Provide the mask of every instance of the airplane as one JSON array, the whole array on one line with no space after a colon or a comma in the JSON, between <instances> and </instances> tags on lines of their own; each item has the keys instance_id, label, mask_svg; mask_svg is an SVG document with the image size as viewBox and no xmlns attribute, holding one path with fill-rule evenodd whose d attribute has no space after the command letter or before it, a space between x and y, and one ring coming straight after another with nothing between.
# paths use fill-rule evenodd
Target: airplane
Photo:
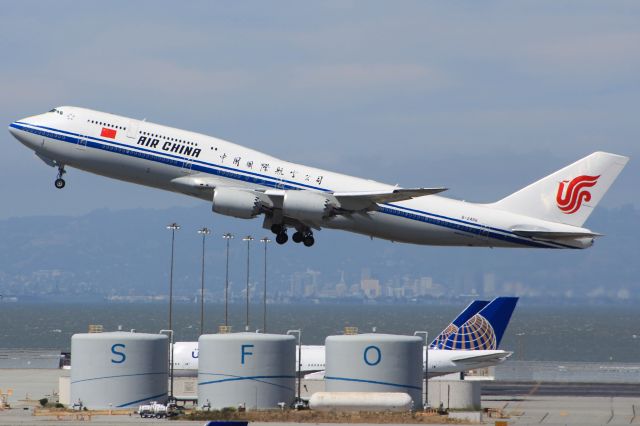
<instances>
[{"instance_id":1,"label":"airplane","mask_svg":"<svg viewBox=\"0 0 640 426\"><path fill-rule=\"evenodd\" d=\"M47 164L58 169L55 188L64 188L67 166L112 178L184 194L211 202L213 212L247 220L264 214L263 227L274 232L278 245L288 242L288 229L295 229L291 240L309 247L315 243L314 230L325 228L344 230L386 240L423 245L454 246L560 248L584 249L591 246L598 234L582 226L628 161L628 157L602 152L596 152L496 202L481 204L450 199L436 195L447 188L404 188L285 161L255 150L213 137L126 117L73 106L61 106L41 114L15 121L9 125L9 132Z\"/></svg>"},{"instance_id":2,"label":"airplane","mask_svg":"<svg viewBox=\"0 0 640 426\"><path fill-rule=\"evenodd\" d=\"M428 376L433 377L497 365L505 361L513 352L497 349L518 301L518 297L499 297L491 301L473 301L439 334L423 352L424 367L429 363ZM184 377L196 377L198 368L198 342L175 342L174 347L174 375ZM321 345L301 345L301 374L308 379L320 379L324 378L325 362L325 347Z\"/></svg>"}]
</instances>

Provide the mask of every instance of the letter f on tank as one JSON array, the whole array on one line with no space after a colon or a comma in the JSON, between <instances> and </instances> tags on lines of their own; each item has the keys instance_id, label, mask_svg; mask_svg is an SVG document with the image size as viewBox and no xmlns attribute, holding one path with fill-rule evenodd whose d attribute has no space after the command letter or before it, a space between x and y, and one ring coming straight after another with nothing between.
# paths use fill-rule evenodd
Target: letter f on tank
<instances>
[{"instance_id":1,"label":"letter f on tank","mask_svg":"<svg viewBox=\"0 0 640 426\"><path fill-rule=\"evenodd\" d=\"M243 344L241 347L241 364L245 365L245 356L249 355L253 355L253 352L250 352L245 349L252 348L255 346L252 344Z\"/></svg>"}]
</instances>

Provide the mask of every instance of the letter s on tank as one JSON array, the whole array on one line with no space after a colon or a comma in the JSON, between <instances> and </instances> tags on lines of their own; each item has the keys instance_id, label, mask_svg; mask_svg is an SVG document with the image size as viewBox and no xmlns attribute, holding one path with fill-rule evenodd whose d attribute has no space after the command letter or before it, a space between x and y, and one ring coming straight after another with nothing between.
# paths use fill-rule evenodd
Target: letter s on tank
<instances>
[{"instance_id":1,"label":"letter s on tank","mask_svg":"<svg viewBox=\"0 0 640 426\"><path fill-rule=\"evenodd\" d=\"M118 343L111 345L111 352L115 357L111 357L111 363L116 364L120 364L125 362L126 358L125 352L120 352L126 348L125 344Z\"/></svg>"}]
</instances>

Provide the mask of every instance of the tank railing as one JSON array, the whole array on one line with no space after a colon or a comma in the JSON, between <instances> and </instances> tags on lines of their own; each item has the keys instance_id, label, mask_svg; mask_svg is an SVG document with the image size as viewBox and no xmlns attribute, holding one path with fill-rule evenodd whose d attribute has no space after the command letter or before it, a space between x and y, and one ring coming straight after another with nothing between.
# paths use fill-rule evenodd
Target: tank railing
<instances>
[{"instance_id":1,"label":"tank railing","mask_svg":"<svg viewBox=\"0 0 640 426\"><path fill-rule=\"evenodd\" d=\"M170 342L169 355L170 361L169 366L170 364L170 396L173 400L174 380L174 334L173 330L162 329L158 334L163 334L168 335Z\"/></svg>"},{"instance_id":2,"label":"tank railing","mask_svg":"<svg viewBox=\"0 0 640 426\"><path fill-rule=\"evenodd\" d=\"M301 381L302 377L301 372L302 363L301 356L301 329L294 330L288 330L286 334L289 335L297 334L298 344L298 352L297 375L297 399L296 401L298 404L301 400Z\"/></svg>"},{"instance_id":3,"label":"tank railing","mask_svg":"<svg viewBox=\"0 0 640 426\"><path fill-rule=\"evenodd\" d=\"M427 410L428 406L428 331L415 331L414 336L424 335L424 340L423 351L424 357L422 362L424 363L424 375L423 380L424 384L423 403L423 409Z\"/></svg>"}]
</instances>

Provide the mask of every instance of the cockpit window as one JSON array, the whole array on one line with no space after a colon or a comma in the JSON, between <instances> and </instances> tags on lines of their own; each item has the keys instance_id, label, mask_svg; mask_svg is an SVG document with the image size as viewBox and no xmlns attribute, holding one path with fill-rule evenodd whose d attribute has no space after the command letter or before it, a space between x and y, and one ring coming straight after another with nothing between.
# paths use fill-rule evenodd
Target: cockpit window
<instances>
[{"instance_id":1,"label":"cockpit window","mask_svg":"<svg viewBox=\"0 0 640 426\"><path fill-rule=\"evenodd\" d=\"M63 113L62 111L56 108L54 108L48 111L49 112L54 112L59 114L62 115Z\"/></svg>"}]
</instances>

